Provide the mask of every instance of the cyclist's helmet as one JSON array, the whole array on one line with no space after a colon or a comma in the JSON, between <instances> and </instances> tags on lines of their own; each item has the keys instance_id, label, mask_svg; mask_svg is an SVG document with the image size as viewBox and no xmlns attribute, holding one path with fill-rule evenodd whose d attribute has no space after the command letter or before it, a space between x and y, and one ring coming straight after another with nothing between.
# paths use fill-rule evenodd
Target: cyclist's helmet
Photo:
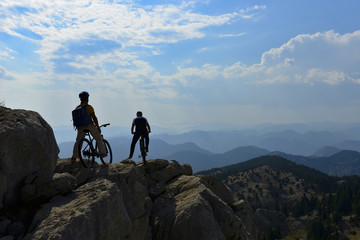
<instances>
[{"instance_id":1,"label":"cyclist's helmet","mask_svg":"<svg viewBox=\"0 0 360 240\"><path fill-rule=\"evenodd\" d=\"M86 99L88 99L89 95L89 93L85 91L82 91L79 95L79 97L81 100Z\"/></svg>"},{"instance_id":2,"label":"cyclist's helmet","mask_svg":"<svg viewBox=\"0 0 360 240\"><path fill-rule=\"evenodd\" d=\"M139 117L142 116L142 112L140 111L139 111L135 114Z\"/></svg>"}]
</instances>

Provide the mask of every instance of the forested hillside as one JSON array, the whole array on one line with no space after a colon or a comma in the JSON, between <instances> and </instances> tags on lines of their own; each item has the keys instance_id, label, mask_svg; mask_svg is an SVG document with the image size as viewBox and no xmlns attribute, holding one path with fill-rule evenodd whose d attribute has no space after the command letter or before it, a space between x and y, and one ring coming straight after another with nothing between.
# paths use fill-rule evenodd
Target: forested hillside
<instances>
[{"instance_id":1,"label":"forested hillside","mask_svg":"<svg viewBox=\"0 0 360 240\"><path fill-rule=\"evenodd\" d=\"M233 190L239 200L243 200L251 208L250 212L244 212L244 216L253 215L253 219L248 219L247 224L254 234L258 233L259 239L276 239L280 237L290 239L312 239L316 240L327 239L360 239L360 176L337 177L329 176L319 171L290 161L278 156L265 156L241 163L199 173L218 177Z\"/></svg>"}]
</instances>

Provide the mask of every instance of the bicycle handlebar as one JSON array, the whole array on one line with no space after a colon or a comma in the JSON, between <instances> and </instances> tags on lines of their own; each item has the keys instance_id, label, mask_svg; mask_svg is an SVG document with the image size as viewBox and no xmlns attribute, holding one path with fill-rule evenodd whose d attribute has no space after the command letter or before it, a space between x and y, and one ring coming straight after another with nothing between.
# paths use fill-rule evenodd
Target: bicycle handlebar
<instances>
[{"instance_id":1,"label":"bicycle handlebar","mask_svg":"<svg viewBox=\"0 0 360 240\"><path fill-rule=\"evenodd\" d=\"M103 124L99 127L101 128L102 127L106 127L110 125L110 123L105 123L107 124Z\"/></svg>"}]
</instances>

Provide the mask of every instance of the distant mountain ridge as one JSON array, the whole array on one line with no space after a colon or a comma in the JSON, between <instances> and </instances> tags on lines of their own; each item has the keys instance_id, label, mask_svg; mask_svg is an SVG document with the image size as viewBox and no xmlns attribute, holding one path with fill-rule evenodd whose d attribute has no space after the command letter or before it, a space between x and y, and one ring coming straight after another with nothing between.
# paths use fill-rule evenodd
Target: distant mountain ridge
<instances>
[{"instance_id":1,"label":"distant mountain ridge","mask_svg":"<svg viewBox=\"0 0 360 240\"><path fill-rule=\"evenodd\" d=\"M360 175L360 153L355 151L347 150L339 150L337 153L337 148L327 147L326 154L324 148L316 152L317 154L310 156L295 155L279 151L270 151L266 149L253 146L242 146L223 153L213 153L197 146L195 143L169 144L162 140L158 139L151 139L149 158L161 158L171 160L175 160L182 164L186 163L190 164L195 172L221 167L246 161L258 157L266 155L277 155L294 162L300 164L319 170L330 175L336 176L353 175L355 174ZM123 137L124 138L113 138L109 139L113 152L114 162L119 162L128 156L131 139ZM71 156L73 146L73 142L59 144L61 158L67 158ZM137 148L133 159L137 160L136 156L138 150ZM320 155L319 151L323 151Z\"/></svg>"},{"instance_id":2,"label":"distant mountain ridge","mask_svg":"<svg viewBox=\"0 0 360 240\"><path fill-rule=\"evenodd\" d=\"M203 149L199 147L195 144L191 142L182 143L178 144L170 144L160 139L150 139L150 150L148 154L149 158L162 158L166 156L170 155L176 152L185 151L189 151L202 154L205 156L208 156L214 153L207 150ZM107 138L110 144L112 149L115 162L119 162L129 156L130 146L131 142L131 138L125 137ZM74 142L64 142L59 144L60 151L59 156L61 158L70 158L73 150ZM136 145L135 154L135 159L137 154L139 154L139 149Z\"/></svg>"},{"instance_id":3,"label":"distant mountain ridge","mask_svg":"<svg viewBox=\"0 0 360 240\"><path fill-rule=\"evenodd\" d=\"M224 153L218 154L204 154L199 152L189 151L181 151L168 155L164 157L166 159L179 161L177 162L181 163L186 163L190 164L193 168L194 172L212 168L224 166L236 163L245 161L253 158L265 155L270 152L267 150L252 146L244 146L242 147L238 147L234 149Z\"/></svg>"},{"instance_id":4,"label":"distant mountain ridge","mask_svg":"<svg viewBox=\"0 0 360 240\"><path fill-rule=\"evenodd\" d=\"M340 151L341 151L341 149L334 147L327 146L323 147L319 149L310 156L314 157L328 157Z\"/></svg>"},{"instance_id":5,"label":"distant mountain ridge","mask_svg":"<svg viewBox=\"0 0 360 240\"><path fill-rule=\"evenodd\" d=\"M360 153L356 151L346 150L342 150L328 157L318 157L320 158L312 157L308 157L288 154L280 152L275 152L271 153L271 154L280 156L284 158L294 162L298 164L302 164L309 167L316 169L330 175L335 176L358 175L360 175Z\"/></svg>"},{"instance_id":6,"label":"distant mountain ridge","mask_svg":"<svg viewBox=\"0 0 360 240\"><path fill-rule=\"evenodd\" d=\"M177 144L187 142L193 142L201 148L206 149L215 153L223 153L240 146L254 146L272 151L280 151L297 155L309 156L313 154L319 149L325 146L338 148L341 150L351 150L360 151L360 128L356 127L333 130L335 131L323 130L319 125L319 130L312 129L307 131L298 126L295 128L302 129L303 132L298 131L279 126L271 128L236 131L193 131L181 134L174 135L164 134L153 135L153 137L161 139L171 144Z\"/></svg>"}]
</instances>

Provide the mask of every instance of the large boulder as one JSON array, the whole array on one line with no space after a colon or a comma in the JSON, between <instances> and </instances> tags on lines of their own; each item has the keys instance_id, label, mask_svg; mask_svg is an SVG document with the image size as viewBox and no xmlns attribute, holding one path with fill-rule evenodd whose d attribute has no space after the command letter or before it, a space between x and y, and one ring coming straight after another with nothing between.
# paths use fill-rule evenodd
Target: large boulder
<instances>
[{"instance_id":1,"label":"large boulder","mask_svg":"<svg viewBox=\"0 0 360 240\"><path fill-rule=\"evenodd\" d=\"M151 199L148 197L147 182L140 168L131 164L114 164L110 165L103 165L95 169L94 179L108 179L117 185L123 196L124 201L131 223L129 227L129 239L147 239L150 233L148 230L150 213L152 205Z\"/></svg>"},{"instance_id":2,"label":"large boulder","mask_svg":"<svg viewBox=\"0 0 360 240\"><path fill-rule=\"evenodd\" d=\"M181 240L182 239L196 239L200 240L215 239L221 240L230 239L252 239L246 230L245 226L232 209L231 205L234 201L231 190L225 186L222 182L212 177L204 176L191 176L185 175L186 169L175 161L169 163L165 160L151 160L144 167L149 186L149 194L153 202L153 206L151 211L150 224L152 231L152 239L160 240L165 239Z\"/></svg>"},{"instance_id":3,"label":"large boulder","mask_svg":"<svg viewBox=\"0 0 360 240\"><path fill-rule=\"evenodd\" d=\"M70 174L65 172L66 173L55 173L53 177L52 181L45 180L39 177L31 175L26 178L24 182L24 185L21 190L21 197L22 201L26 204L30 204L35 203L39 204L45 202L49 200L53 197L57 195L65 195L71 192L76 187L75 181L75 177Z\"/></svg>"},{"instance_id":4,"label":"large boulder","mask_svg":"<svg viewBox=\"0 0 360 240\"><path fill-rule=\"evenodd\" d=\"M38 211L29 230L30 233L23 239L27 240L40 240L55 239L60 240L77 239L96 240L100 239L105 240L129 239L131 222L124 202L123 195L115 184L104 178L88 183L78 188L71 194L65 197L59 196L52 199L52 201L44 205L42 209Z\"/></svg>"},{"instance_id":5,"label":"large boulder","mask_svg":"<svg viewBox=\"0 0 360 240\"><path fill-rule=\"evenodd\" d=\"M29 175L35 175L45 179L51 180L54 172L59 151L54 135L53 131L49 124L36 112L23 110L14 110L0 106L0 209L7 205L12 205L20 200L20 189L25 178Z\"/></svg>"},{"instance_id":6,"label":"large boulder","mask_svg":"<svg viewBox=\"0 0 360 240\"><path fill-rule=\"evenodd\" d=\"M85 168L78 164L71 164L69 159L65 160L59 159L55 172L62 175L68 173L75 177L74 181L77 188L90 184L95 181L107 180L114 184L118 189L122 196L122 200L126 210L127 216L129 220L126 231L128 235L127 239L149 239L151 231L149 229L149 218L152 205L151 199L148 196L148 185L144 173L144 169L132 164L122 164L122 163L107 165L98 165L91 169ZM120 227L118 231L122 231ZM85 238L77 238L80 239L87 239Z\"/></svg>"},{"instance_id":7,"label":"large boulder","mask_svg":"<svg viewBox=\"0 0 360 240\"><path fill-rule=\"evenodd\" d=\"M242 221L237 216L229 205L202 183L201 178L194 176L188 176L182 175L174 180L166 186L166 191L153 199L153 205L151 219L153 239L161 240L162 239L171 239L175 240L188 239L193 239L204 240L211 239L215 240L236 239L252 239L250 235L247 233L246 228Z\"/></svg>"}]
</instances>

